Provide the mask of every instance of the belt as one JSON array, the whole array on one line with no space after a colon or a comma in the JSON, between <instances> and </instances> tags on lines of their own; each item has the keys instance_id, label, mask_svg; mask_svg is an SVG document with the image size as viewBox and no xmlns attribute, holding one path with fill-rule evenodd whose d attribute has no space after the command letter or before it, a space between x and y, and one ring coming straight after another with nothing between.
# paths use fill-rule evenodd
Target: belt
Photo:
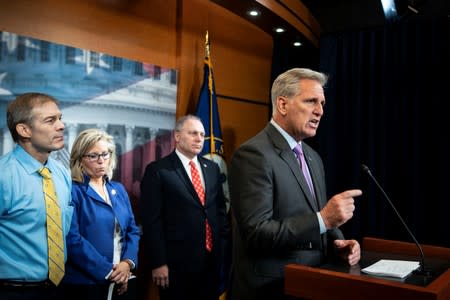
<instances>
[{"instance_id":1,"label":"belt","mask_svg":"<svg viewBox=\"0 0 450 300\"><path fill-rule=\"evenodd\" d=\"M0 280L0 287L9 288L40 288L55 287L55 285L48 280L44 281L33 282L17 281Z\"/></svg>"}]
</instances>

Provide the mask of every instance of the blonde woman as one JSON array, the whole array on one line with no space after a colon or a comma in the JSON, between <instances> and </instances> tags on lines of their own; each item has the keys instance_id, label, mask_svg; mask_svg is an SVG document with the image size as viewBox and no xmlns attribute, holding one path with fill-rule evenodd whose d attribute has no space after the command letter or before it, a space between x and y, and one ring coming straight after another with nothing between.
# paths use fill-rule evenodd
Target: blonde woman
<instances>
[{"instance_id":1,"label":"blonde woman","mask_svg":"<svg viewBox=\"0 0 450 300\"><path fill-rule=\"evenodd\" d=\"M70 164L72 179L72 201L74 208L74 213L70 230L68 236L68 260L66 264L66 274L64 281L65 299L107 299L108 290L113 282L117 287L117 295L126 296L127 284L132 270L136 267L138 254L139 230L135 223L134 217L127 192L122 184L111 180L116 164L115 144L112 136L103 131L96 129L88 129L81 132L74 142L71 153Z\"/></svg>"}]
</instances>

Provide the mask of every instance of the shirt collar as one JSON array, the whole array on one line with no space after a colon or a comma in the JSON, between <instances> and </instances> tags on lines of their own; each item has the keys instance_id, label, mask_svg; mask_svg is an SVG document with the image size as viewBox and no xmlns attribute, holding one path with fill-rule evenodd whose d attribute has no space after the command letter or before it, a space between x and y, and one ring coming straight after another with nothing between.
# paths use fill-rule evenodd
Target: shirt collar
<instances>
[{"instance_id":1,"label":"shirt collar","mask_svg":"<svg viewBox=\"0 0 450 300\"><path fill-rule=\"evenodd\" d=\"M18 162L19 162L29 175L40 170L44 165L32 156L27 152L26 152L24 148L18 144L16 144L16 146L14 150L13 150ZM49 157L45 166L49 168L51 171L52 167L52 163Z\"/></svg>"},{"instance_id":2,"label":"shirt collar","mask_svg":"<svg viewBox=\"0 0 450 300\"><path fill-rule=\"evenodd\" d=\"M301 144L301 142L299 142L297 143L291 135L290 135L282 128L272 119L271 119L270 123L276 128L285 139L288 143L290 147L290 149L294 149L295 148L297 144Z\"/></svg>"},{"instance_id":3,"label":"shirt collar","mask_svg":"<svg viewBox=\"0 0 450 300\"><path fill-rule=\"evenodd\" d=\"M197 167L199 166L198 157L196 156L192 159L190 159L183 154L179 151L176 148L175 150L176 154L177 154L181 161L184 166L189 166L189 162L192 160L196 165Z\"/></svg>"}]
</instances>

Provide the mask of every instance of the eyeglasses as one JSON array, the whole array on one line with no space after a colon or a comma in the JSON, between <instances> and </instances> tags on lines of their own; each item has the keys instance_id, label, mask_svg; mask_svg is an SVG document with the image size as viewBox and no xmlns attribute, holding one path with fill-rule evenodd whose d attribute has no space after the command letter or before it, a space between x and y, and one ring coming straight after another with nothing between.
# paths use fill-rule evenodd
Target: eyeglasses
<instances>
[{"instance_id":1,"label":"eyeglasses","mask_svg":"<svg viewBox=\"0 0 450 300\"><path fill-rule=\"evenodd\" d=\"M85 157L89 160L87 161L93 162L98 161L100 157L104 159L104 160L108 160L111 156L111 153L109 152L106 152L102 153L92 153L84 155L82 156Z\"/></svg>"}]
</instances>

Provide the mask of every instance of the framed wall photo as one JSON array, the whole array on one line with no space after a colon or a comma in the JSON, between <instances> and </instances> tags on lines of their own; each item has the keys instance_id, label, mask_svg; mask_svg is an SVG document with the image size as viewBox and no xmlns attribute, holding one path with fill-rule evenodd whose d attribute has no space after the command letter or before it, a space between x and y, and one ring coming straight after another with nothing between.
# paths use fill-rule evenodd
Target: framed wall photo
<instances>
[{"instance_id":1,"label":"framed wall photo","mask_svg":"<svg viewBox=\"0 0 450 300\"><path fill-rule=\"evenodd\" d=\"M18 95L27 92L40 92L48 94L59 100L65 126L65 148L51 154L69 168L70 150L75 138L82 130L93 127L103 129L115 138L118 157L118 165L113 179L122 182L125 186L134 205L139 196L139 184L146 165L152 161L168 154L173 150L174 144L172 132L176 119L177 75L176 70L84 49L77 48L19 35L9 32L0 32L0 156L14 149L14 144L6 124L6 110L8 103Z\"/></svg>"}]
</instances>

